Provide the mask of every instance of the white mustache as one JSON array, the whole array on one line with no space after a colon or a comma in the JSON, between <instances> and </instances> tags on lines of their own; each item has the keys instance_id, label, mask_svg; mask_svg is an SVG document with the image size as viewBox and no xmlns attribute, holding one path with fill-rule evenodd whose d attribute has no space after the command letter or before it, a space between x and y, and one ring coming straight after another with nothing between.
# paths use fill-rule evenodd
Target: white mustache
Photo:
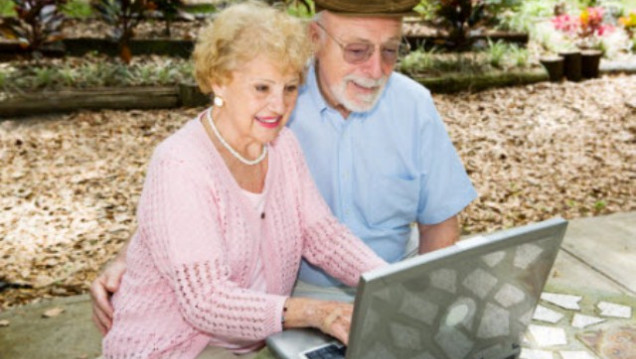
<instances>
[{"instance_id":1,"label":"white mustache","mask_svg":"<svg viewBox=\"0 0 636 359\"><path fill-rule=\"evenodd\" d=\"M353 74L351 74L344 77L344 81L351 81L358 85L362 87L370 88L377 87L382 87L386 82L388 77L383 77L376 80L360 76Z\"/></svg>"}]
</instances>

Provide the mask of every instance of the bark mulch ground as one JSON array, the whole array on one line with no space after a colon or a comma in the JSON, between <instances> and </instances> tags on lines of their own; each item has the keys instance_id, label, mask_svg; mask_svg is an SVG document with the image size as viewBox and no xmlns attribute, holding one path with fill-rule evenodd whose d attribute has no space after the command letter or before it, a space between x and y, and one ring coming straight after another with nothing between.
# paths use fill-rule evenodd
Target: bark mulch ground
<instances>
[{"instance_id":1,"label":"bark mulch ground","mask_svg":"<svg viewBox=\"0 0 636 359\"><path fill-rule=\"evenodd\" d=\"M52 296L64 296L85 292L101 266L115 254L135 230L135 209L143 183L147 163L155 145L198 113L198 108L177 110L84 112L0 122L0 280L4 281L5 290L0 292L0 311L6 308ZM474 94L435 95L435 101L468 172L480 195L461 215L463 233L479 233L525 224L559 215L568 219L636 210L636 75L601 78L580 83L542 84L515 88L497 89ZM16 288L19 284L30 288Z\"/></svg>"}]
</instances>

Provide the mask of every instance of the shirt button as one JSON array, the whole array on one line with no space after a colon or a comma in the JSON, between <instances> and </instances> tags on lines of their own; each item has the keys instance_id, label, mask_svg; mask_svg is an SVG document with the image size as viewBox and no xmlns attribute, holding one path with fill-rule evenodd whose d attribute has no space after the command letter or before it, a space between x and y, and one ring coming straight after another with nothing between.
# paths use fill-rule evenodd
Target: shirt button
<instances>
[{"instance_id":1,"label":"shirt button","mask_svg":"<svg viewBox=\"0 0 636 359\"><path fill-rule=\"evenodd\" d=\"M261 219L265 219L265 212L262 212L261 215Z\"/></svg>"}]
</instances>

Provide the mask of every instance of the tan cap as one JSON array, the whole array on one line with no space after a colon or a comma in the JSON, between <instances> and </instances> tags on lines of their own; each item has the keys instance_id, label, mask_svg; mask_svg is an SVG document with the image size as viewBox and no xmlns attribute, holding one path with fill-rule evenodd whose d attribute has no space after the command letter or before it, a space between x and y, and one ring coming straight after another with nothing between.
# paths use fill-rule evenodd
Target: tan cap
<instances>
[{"instance_id":1,"label":"tan cap","mask_svg":"<svg viewBox=\"0 0 636 359\"><path fill-rule=\"evenodd\" d=\"M315 8L316 12L323 10L327 10L336 13L347 15L382 16L403 16L416 14L412 9L419 4L420 0L315 0Z\"/></svg>"}]
</instances>

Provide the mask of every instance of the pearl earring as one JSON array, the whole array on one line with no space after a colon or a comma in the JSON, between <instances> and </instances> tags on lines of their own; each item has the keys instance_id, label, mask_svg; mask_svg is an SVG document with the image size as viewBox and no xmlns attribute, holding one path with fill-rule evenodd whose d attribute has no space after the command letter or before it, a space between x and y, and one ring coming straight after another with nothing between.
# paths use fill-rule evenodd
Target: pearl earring
<instances>
[{"instance_id":1,"label":"pearl earring","mask_svg":"<svg viewBox=\"0 0 636 359\"><path fill-rule=\"evenodd\" d=\"M224 101L221 97L217 96L215 96L213 100L213 102L214 106L219 107L223 107L224 103Z\"/></svg>"}]
</instances>

